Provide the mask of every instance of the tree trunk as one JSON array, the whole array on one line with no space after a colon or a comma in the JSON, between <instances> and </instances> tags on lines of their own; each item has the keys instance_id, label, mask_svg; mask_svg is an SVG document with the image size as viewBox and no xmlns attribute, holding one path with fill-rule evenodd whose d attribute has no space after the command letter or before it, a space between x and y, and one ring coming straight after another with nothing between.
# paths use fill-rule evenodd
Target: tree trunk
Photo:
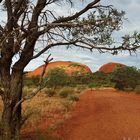
<instances>
[{"instance_id":1,"label":"tree trunk","mask_svg":"<svg viewBox=\"0 0 140 140\"><path fill-rule=\"evenodd\" d=\"M19 73L12 74L11 79L10 85L10 89L6 91L10 92L8 93L4 93L3 101L4 105L2 117L2 128L3 126L2 139L5 140L18 140L19 138L20 131L21 125L21 118L22 120L21 113L21 104L14 110L17 103L21 100L22 94L22 72L17 72Z\"/></svg>"}]
</instances>

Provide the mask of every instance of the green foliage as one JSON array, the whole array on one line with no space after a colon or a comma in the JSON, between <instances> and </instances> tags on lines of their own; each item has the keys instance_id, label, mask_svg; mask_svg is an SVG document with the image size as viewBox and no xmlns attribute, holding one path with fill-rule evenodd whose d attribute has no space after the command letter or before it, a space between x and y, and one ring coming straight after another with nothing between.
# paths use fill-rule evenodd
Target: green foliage
<instances>
[{"instance_id":1,"label":"green foliage","mask_svg":"<svg viewBox=\"0 0 140 140\"><path fill-rule=\"evenodd\" d=\"M73 72L70 78L71 84L75 84L73 85L78 84L87 84L92 81L92 74L89 73L87 74L80 72L82 73L78 73L74 72L74 74Z\"/></svg>"},{"instance_id":2,"label":"green foliage","mask_svg":"<svg viewBox=\"0 0 140 140\"><path fill-rule=\"evenodd\" d=\"M74 93L74 89L69 87L65 87L61 89L59 93L59 96L63 98L66 98L70 95Z\"/></svg>"},{"instance_id":3,"label":"green foliage","mask_svg":"<svg viewBox=\"0 0 140 140\"><path fill-rule=\"evenodd\" d=\"M46 80L47 82L47 86L56 88L56 87L60 86L64 86L68 84L69 84L69 78L68 74L65 73L64 69L60 68L55 68L50 70L49 70L47 74Z\"/></svg>"},{"instance_id":4,"label":"green foliage","mask_svg":"<svg viewBox=\"0 0 140 140\"><path fill-rule=\"evenodd\" d=\"M112 86L112 83L110 82L109 75L108 74L104 74L104 73L97 71L99 72L96 72L92 74L90 79L91 79L89 83L88 82L88 87L91 88L102 87L100 86L105 87L103 86L107 87L105 86L109 87L107 86Z\"/></svg>"},{"instance_id":5,"label":"green foliage","mask_svg":"<svg viewBox=\"0 0 140 140\"><path fill-rule=\"evenodd\" d=\"M87 86L92 89L93 88L99 88L101 85L98 83L91 83Z\"/></svg>"},{"instance_id":6,"label":"green foliage","mask_svg":"<svg viewBox=\"0 0 140 140\"><path fill-rule=\"evenodd\" d=\"M75 90L76 93L80 93L86 89L87 87L87 85L83 84L85 85L76 85Z\"/></svg>"},{"instance_id":7,"label":"green foliage","mask_svg":"<svg viewBox=\"0 0 140 140\"><path fill-rule=\"evenodd\" d=\"M85 74L80 78L82 79L80 79L82 84L87 84L93 81L92 73L87 73L89 74Z\"/></svg>"},{"instance_id":8,"label":"green foliage","mask_svg":"<svg viewBox=\"0 0 140 140\"><path fill-rule=\"evenodd\" d=\"M92 78L93 76L93 82L97 83L101 84L100 85L109 83L108 75L109 77L109 75L98 71L94 73L93 74Z\"/></svg>"},{"instance_id":9,"label":"green foliage","mask_svg":"<svg viewBox=\"0 0 140 140\"><path fill-rule=\"evenodd\" d=\"M110 76L111 81L115 83L115 88L117 88L121 90L124 90L124 88L130 88L134 89L136 86L136 85L140 84L140 70L139 70L134 67L130 67L126 66L127 67L117 68L115 69Z\"/></svg>"},{"instance_id":10,"label":"green foliage","mask_svg":"<svg viewBox=\"0 0 140 140\"><path fill-rule=\"evenodd\" d=\"M23 82L24 86L28 86L29 87L34 86L38 86L39 81L39 77L37 76L33 77L30 77L32 78L26 77L24 77Z\"/></svg>"},{"instance_id":11,"label":"green foliage","mask_svg":"<svg viewBox=\"0 0 140 140\"><path fill-rule=\"evenodd\" d=\"M73 63L69 64L69 67L82 67L80 64L76 63Z\"/></svg>"},{"instance_id":12,"label":"green foliage","mask_svg":"<svg viewBox=\"0 0 140 140\"><path fill-rule=\"evenodd\" d=\"M78 38L82 36L84 33L84 35L89 37L92 36L92 39L89 38L84 38L84 42L87 39L87 42L90 44L94 44L95 46L99 45L103 45L112 44L113 42L111 35L114 30L119 30L122 23L122 19L123 19L125 13L123 11L119 12L115 9L114 8L110 9L111 7L107 10L109 11L104 10L104 8L99 8L95 11L90 12L86 18L84 17L81 21L77 20L75 21L80 23L82 24L86 24L91 26L82 26L82 28L77 28L73 29L73 30L72 34L74 38ZM95 25L96 21L97 20L99 19L101 21L103 20L104 22L99 22L98 27L98 29ZM105 20L105 19L109 19L110 20Z\"/></svg>"},{"instance_id":13,"label":"green foliage","mask_svg":"<svg viewBox=\"0 0 140 140\"><path fill-rule=\"evenodd\" d=\"M137 85L134 90L136 94L140 94L140 85Z\"/></svg>"}]
</instances>

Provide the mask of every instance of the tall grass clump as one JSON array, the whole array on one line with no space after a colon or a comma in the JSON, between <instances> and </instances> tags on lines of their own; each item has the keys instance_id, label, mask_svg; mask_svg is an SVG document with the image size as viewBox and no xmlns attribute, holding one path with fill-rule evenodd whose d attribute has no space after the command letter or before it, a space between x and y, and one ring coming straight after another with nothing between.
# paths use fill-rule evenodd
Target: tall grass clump
<instances>
[{"instance_id":1,"label":"tall grass clump","mask_svg":"<svg viewBox=\"0 0 140 140\"><path fill-rule=\"evenodd\" d=\"M69 95L68 98L68 100L73 101L79 101L79 96L77 95L71 94L73 95Z\"/></svg>"},{"instance_id":2,"label":"tall grass clump","mask_svg":"<svg viewBox=\"0 0 140 140\"><path fill-rule=\"evenodd\" d=\"M32 93L36 88L32 87L24 86L23 89L23 97L24 97Z\"/></svg>"},{"instance_id":3,"label":"tall grass clump","mask_svg":"<svg viewBox=\"0 0 140 140\"><path fill-rule=\"evenodd\" d=\"M56 90L49 88L44 89L43 91L48 97L52 97L52 96L56 95Z\"/></svg>"},{"instance_id":4,"label":"tall grass clump","mask_svg":"<svg viewBox=\"0 0 140 140\"><path fill-rule=\"evenodd\" d=\"M59 93L59 96L63 98L66 98L70 95L74 93L74 89L70 87L65 87L61 89Z\"/></svg>"}]
</instances>

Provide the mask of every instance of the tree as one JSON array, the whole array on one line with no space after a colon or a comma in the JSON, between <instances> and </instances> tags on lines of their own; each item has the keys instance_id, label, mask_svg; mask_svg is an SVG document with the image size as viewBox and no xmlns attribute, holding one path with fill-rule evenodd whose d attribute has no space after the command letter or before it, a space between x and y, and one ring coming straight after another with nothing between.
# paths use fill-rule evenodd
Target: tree
<instances>
[{"instance_id":1,"label":"tree","mask_svg":"<svg viewBox=\"0 0 140 140\"><path fill-rule=\"evenodd\" d=\"M110 84L109 81L109 80L108 76L109 78L108 74L106 74L98 71L94 73L93 72L92 78L92 80L93 78L92 83L94 83L94 85L95 85L98 86L96 85L100 86L104 86Z\"/></svg>"},{"instance_id":2,"label":"tree","mask_svg":"<svg viewBox=\"0 0 140 140\"><path fill-rule=\"evenodd\" d=\"M139 43L140 35L137 33L131 36L125 36L123 39L122 45L115 47L111 45L114 41L111 36L114 31L119 30L122 24L122 20L124 16L124 12L117 11L114 7L110 6L104 6L99 4L100 0L94 0L88 4L80 10L74 13L67 16L62 16L55 12L55 10L50 9L51 5L53 7L55 4L61 6L57 8L63 7L66 2L68 6L73 6L75 2L72 0L38 0L34 1L28 0L0 0L1 8L6 15L6 20L0 23L0 78L2 86L0 93L4 105L2 117L3 126L2 131L2 136L4 140L15 139L15 136L19 134L22 122L21 107L22 102L29 98L22 97L22 89L23 73L24 69L30 61L38 57L45 52L51 48L56 46L60 46L59 49L63 46L69 47L74 46L88 49L92 51L93 49L97 50L102 53L108 51L113 54L117 54L118 51L126 50L130 51L136 51L139 47ZM43 46L38 47L38 42L40 42L43 41ZM17 61L13 61L15 57ZM84 1L79 1L80 3Z\"/></svg>"},{"instance_id":3,"label":"tree","mask_svg":"<svg viewBox=\"0 0 140 140\"><path fill-rule=\"evenodd\" d=\"M139 85L140 83L140 70L139 70L134 67L130 67L126 66L127 67L117 68L111 73L110 78L111 76L111 81L115 83L115 87L121 90L124 90L124 88L131 88L133 89L137 86L135 85Z\"/></svg>"},{"instance_id":4,"label":"tree","mask_svg":"<svg viewBox=\"0 0 140 140\"><path fill-rule=\"evenodd\" d=\"M65 70L61 68L55 67L57 68L51 69L49 70L46 76L47 84L47 86L50 86L54 88L54 89L59 86L63 86L68 84L69 77L67 73L65 73Z\"/></svg>"}]
</instances>

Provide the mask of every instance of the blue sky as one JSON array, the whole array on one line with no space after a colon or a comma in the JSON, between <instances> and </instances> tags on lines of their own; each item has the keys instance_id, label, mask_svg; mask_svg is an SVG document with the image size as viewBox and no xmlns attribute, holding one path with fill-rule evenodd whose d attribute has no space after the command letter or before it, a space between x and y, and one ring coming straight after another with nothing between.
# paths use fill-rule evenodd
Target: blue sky
<instances>
[{"instance_id":1,"label":"blue sky","mask_svg":"<svg viewBox=\"0 0 140 140\"><path fill-rule=\"evenodd\" d=\"M93 72L98 70L101 65L110 62L118 62L131 66L135 66L138 68L140 68L140 49L138 53L131 56L127 53L120 53L119 55L115 56L112 55L107 53L105 54L100 54L96 51L91 52L87 50L73 48L68 50L66 48L62 47L56 47L52 49L47 53L43 54L41 57L29 63L25 70L32 70L43 64L43 61L49 53L51 53L53 58L54 58L54 61L61 61L59 60L66 61L72 61L79 62L85 64L90 67L90 68ZM139 17L140 11L140 0L101 0L101 4L110 5L114 5L114 7L120 10L122 10L126 12L126 16L125 16L128 20L124 22L122 29L117 33L114 35L117 40L119 40L120 37L126 34L130 34L134 31L136 31L140 32L140 15ZM76 6L71 9L69 9L67 4L64 6L63 7L54 5L51 7L49 8L51 8L61 15L65 15L69 12L72 13L76 11L82 7L80 0L77 0L76 5ZM86 1L82 4L85 5L89 2L93 1L91 0L84 0ZM69 11L67 12L63 12L67 10ZM3 17L4 19L4 15L2 15Z\"/></svg>"},{"instance_id":2,"label":"blue sky","mask_svg":"<svg viewBox=\"0 0 140 140\"><path fill-rule=\"evenodd\" d=\"M90 68L93 72L98 70L101 65L110 62L118 62L131 66L135 66L138 68L140 68L140 51L135 54L134 53L131 57L128 53L120 53L119 55L115 56L105 53L107 54L99 54L98 52L94 51L91 53L90 51L86 50L73 48L68 50L63 47L57 47L55 48L54 48L49 51L54 59L54 61L60 61L58 60L69 61L74 61L79 62L85 64L90 67ZM118 40L122 35L129 34L130 34L134 31L139 31L140 33L140 15L139 17L140 9L140 0L100 0L106 5L114 5L117 9L122 10L126 12L126 16L125 16L128 20L124 22L122 29L117 33L116 32L115 36ZM43 64L43 61L46 56L46 54L32 62L27 66L26 70L31 70L37 67L41 64ZM62 9L57 7L59 9L55 9L62 14L65 12L63 12L66 8L67 10L67 6L63 8ZM84 4L84 5L89 2L91 1L87 0L86 0ZM75 11L78 9L74 9L74 8L70 11ZM78 8L81 8L81 5L78 5Z\"/></svg>"}]
</instances>

